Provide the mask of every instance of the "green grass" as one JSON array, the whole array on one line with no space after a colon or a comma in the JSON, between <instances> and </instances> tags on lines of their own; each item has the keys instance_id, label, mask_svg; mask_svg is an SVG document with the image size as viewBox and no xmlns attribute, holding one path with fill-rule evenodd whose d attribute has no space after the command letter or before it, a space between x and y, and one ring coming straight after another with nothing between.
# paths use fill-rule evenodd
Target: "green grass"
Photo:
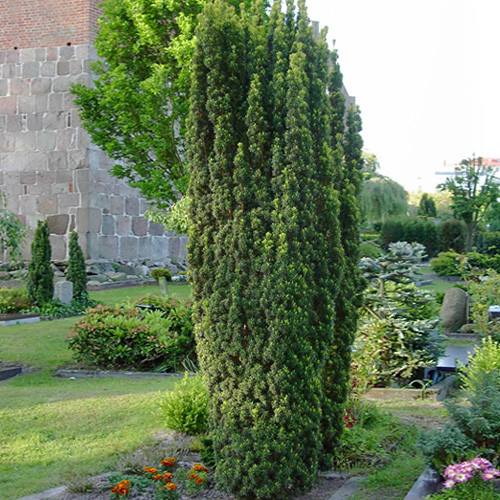
<instances>
[{"instance_id":1,"label":"green grass","mask_svg":"<svg viewBox=\"0 0 500 500\"><path fill-rule=\"evenodd\" d=\"M77 317L58 320L0 328L0 357L2 361L18 362L40 368L37 372L0 382L0 497L4 500L14 499L65 483L71 475L96 474L113 469L119 456L149 441L153 435L164 429L156 415L158 392L173 389L176 378L118 379L59 379L51 376L58 366L72 364L72 357L64 341ZM109 290L91 293L94 298L108 304L120 303L127 299L134 299L159 290L158 287L136 287L127 289ZM170 287L172 295L180 298L189 296L189 285L175 285Z\"/></svg>"},{"instance_id":2,"label":"green grass","mask_svg":"<svg viewBox=\"0 0 500 500\"><path fill-rule=\"evenodd\" d=\"M105 305L114 305L138 299L148 294L160 295L160 290L159 286L151 285L141 286L104 290L91 292L89 294L92 299L102 302ZM191 292L189 284L168 284L168 294L175 298L182 299L191 297Z\"/></svg>"}]
</instances>

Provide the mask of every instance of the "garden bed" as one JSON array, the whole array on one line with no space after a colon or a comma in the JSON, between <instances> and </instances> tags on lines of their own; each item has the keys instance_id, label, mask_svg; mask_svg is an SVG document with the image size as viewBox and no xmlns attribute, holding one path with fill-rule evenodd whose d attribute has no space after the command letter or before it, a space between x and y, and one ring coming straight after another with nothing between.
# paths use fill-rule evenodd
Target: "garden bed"
<instances>
[{"instance_id":1,"label":"garden bed","mask_svg":"<svg viewBox=\"0 0 500 500\"><path fill-rule=\"evenodd\" d=\"M0 326L12 326L16 325L36 323L40 321L40 315L35 313L4 313L0 315Z\"/></svg>"}]
</instances>

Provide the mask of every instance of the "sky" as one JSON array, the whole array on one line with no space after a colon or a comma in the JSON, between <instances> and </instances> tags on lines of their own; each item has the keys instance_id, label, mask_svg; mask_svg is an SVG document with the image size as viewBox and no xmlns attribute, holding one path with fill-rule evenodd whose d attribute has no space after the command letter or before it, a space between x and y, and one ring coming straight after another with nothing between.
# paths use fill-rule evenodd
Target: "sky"
<instances>
[{"instance_id":1,"label":"sky","mask_svg":"<svg viewBox=\"0 0 500 500\"><path fill-rule=\"evenodd\" d=\"M327 39L335 42L346 89L360 107L363 125L364 150L376 155L380 164L380 173L394 179L410 191L432 192L447 177L434 172L453 171L453 164L473 155L500 159L500 0L306 0L310 19L329 29Z\"/></svg>"}]
</instances>

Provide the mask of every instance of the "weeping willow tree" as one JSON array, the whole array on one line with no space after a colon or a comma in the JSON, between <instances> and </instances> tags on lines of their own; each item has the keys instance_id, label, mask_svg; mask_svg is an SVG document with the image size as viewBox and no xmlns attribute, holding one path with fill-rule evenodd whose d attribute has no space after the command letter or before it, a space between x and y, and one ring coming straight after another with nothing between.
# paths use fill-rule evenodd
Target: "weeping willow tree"
<instances>
[{"instance_id":1,"label":"weeping willow tree","mask_svg":"<svg viewBox=\"0 0 500 500\"><path fill-rule=\"evenodd\" d=\"M297 11L293 0L288 0L285 11L277 0L268 14L264 0L254 0L251 10L239 13L224 0L207 2L199 21L194 52L189 126L190 216L189 257L195 307L197 345L200 362L211 396L211 431L217 464L216 479L220 487L242 498L279 499L311 487L321 465L330 463L343 413L351 337L334 326L336 310L351 311L348 301L358 294L359 284L351 265L356 258L357 232L357 166L360 154L359 117L354 111L344 124L345 108L342 98L337 101L329 90L339 78L329 70L331 56L323 35L315 42L303 0L299 1ZM352 280L351 298L338 292ZM327 378L327 361L336 368ZM327 408L331 419L321 418ZM342 296L342 305L335 301Z\"/></svg>"},{"instance_id":2,"label":"weeping willow tree","mask_svg":"<svg viewBox=\"0 0 500 500\"><path fill-rule=\"evenodd\" d=\"M393 217L403 215L407 215L409 209L407 201L407 193L402 186L390 178L378 175L374 175L363 183L360 195L360 206L363 219L370 222L381 221L388 217Z\"/></svg>"}]
</instances>

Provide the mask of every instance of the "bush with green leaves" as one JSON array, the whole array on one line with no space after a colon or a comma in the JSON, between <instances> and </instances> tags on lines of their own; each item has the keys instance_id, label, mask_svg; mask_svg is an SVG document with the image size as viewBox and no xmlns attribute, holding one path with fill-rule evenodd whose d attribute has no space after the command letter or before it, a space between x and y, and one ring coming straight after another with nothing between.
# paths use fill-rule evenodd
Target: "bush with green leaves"
<instances>
[{"instance_id":1,"label":"bush with green leaves","mask_svg":"<svg viewBox=\"0 0 500 500\"><path fill-rule=\"evenodd\" d=\"M186 374L180 382L176 384L174 390L165 392L159 399L160 419L167 429L183 432L192 435L197 435L205 433L208 429L208 407L209 403L208 392L202 376L190 377Z\"/></svg>"},{"instance_id":2,"label":"bush with green leaves","mask_svg":"<svg viewBox=\"0 0 500 500\"><path fill-rule=\"evenodd\" d=\"M73 283L73 300L85 306L89 305L89 296L87 290L87 276L85 262L83 252L78 242L78 235L76 231L72 231L70 235L69 244L69 259L66 274L66 279Z\"/></svg>"},{"instance_id":3,"label":"bush with green leaves","mask_svg":"<svg viewBox=\"0 0 500 500\"><path fill-rule=\"evenodd\" d=\"M401 241L413 242L422 244L425 248L428 255L433 256L437 253L438 247L438 230L436 225L431 221L427 219L419 217L403 217L405 218L389 219L385 220L382 224L380 237L382 247L387 250L390 243Z\"/></svg>"},{"instance_id":4,"label":"bush with green leaves","mask_svg":"<svg viewBox=\"0 0 500 500\"><path fill-rule=\"evenodd\" d=\"M452 250L459 253L463 253L465 249L466 228L465 224L462 220L454 219L449 219L442 222L439 226L439 252L445 252Z\"/></svg>"},{"instance_id":5,"label":"bush with green leaves","mask_svg":"<svg viewBox=\"0 0 500 500\"><path fill-rule=\"evenodd\" d=\"M49 237L49 231L47 221L38 221L37 227L31 247L31 260L28 266L27 291L30 299L34 305L41 306L53 299L54 289L54 275L51 266L51 247Z\"/></svg>"},{"instance_id":6,"label":"bush with green leaves","mask_svg":"<svg viewBox=\"0 0 500 500\"><path fill-rule=\"evenodd\" d=\"M27 312L32 308L32 304L25 289L16 289L0 288L0 313L14 313Z\"/></svg>"},{"instance_id":7,"label":"bush with green leaves","mask_svg":"<svg viewBox=\"0 0 500 500\"><path fill-rule=\"evenodd\" d=\"M449 463L455 463L481 455L496 464L500 458L500 371L497 367L499 363L497 355L499 351L498 345L488 339L482 343L471 360L471 366L460 368L460 377L463 387L460 397L445 401L445 406L449 414L451 423L446 425L443 429L422 435L420 439L420 445L429 463L441 472Z\"/></svg>"},{"instance_id":8,"label":"bush with green leaves","mask_svg":"<svg viewBox=\"0 0 500 500\"><path fill-rule=\"evenodd\" d=\"M437 275L442 276L456 276L460 275L461 271L461 261L462 255L452 250L449 251L440 252L437 257L433 258L430 262L431 268Z\"/></svg>"},{"instance_id":9,"label":"bush with green leaves","mask_svg":"<svg viewBox=\"0 0 500 500\"><path fill-rule=\"evenodd\" d=\"M489 232L481 232L478 236L478 252L493 256L500 254L500 231L493 231Z\"/></svg>"},{"instance_id":10,"label":"bush with green leaves","mask_svg":"<svg viewBox=\"0 0 500 500\"><path fill-rule=\"evenodd\" d=\"M500 342L500 318L491 318L489 314L489 307L493 305L500 305L500 273L491 270L485 275L481 275L476 279L469 281L470 309L470 316L472 321L475 325L475 332L484 336L491 335L496 342Z\"/></svg>"},{"instance_id":11,"label":"bush with green leaves","mask_svg":"<svg viewBox=\"0 0 500 500\"><path fill-rule=\"evenodd\" d=\"M7 258L13 261L15 261L21 257L21 249L25 239L27 231L21 220L13 213L6 209L5 197L4 193L0 193L0 260Z\"/></svg>"},{"instance_id":12,"label":"bush with green leaves","mask_svg":"<svg viewBox=\"0 0 500 500\"><path fill-rule=\"evenodd\" d=\"M75 324L67 340L69 348L73 351L75 359L100 368L109 369L119 369L176 371L182 367L182 363L194 357L194 339L190 308L187 304L171 299L162 303L156 311L146 312L134 306L122 307L98 306L87 311L84 317Z\"/></svg>"},{"instance_id":13,"label":"bush with green leaves","mask_svg":"<svg viewBox=\"0 0 500 500\"><path fill-rule=\"evenodd\" d=\"M151 275L153 279L157 280L160 278L164 278L168 281L170 281L172 277L172 275L169 269L163 268L156 268L151 271Z\"/></svg>"}]
</instances>

